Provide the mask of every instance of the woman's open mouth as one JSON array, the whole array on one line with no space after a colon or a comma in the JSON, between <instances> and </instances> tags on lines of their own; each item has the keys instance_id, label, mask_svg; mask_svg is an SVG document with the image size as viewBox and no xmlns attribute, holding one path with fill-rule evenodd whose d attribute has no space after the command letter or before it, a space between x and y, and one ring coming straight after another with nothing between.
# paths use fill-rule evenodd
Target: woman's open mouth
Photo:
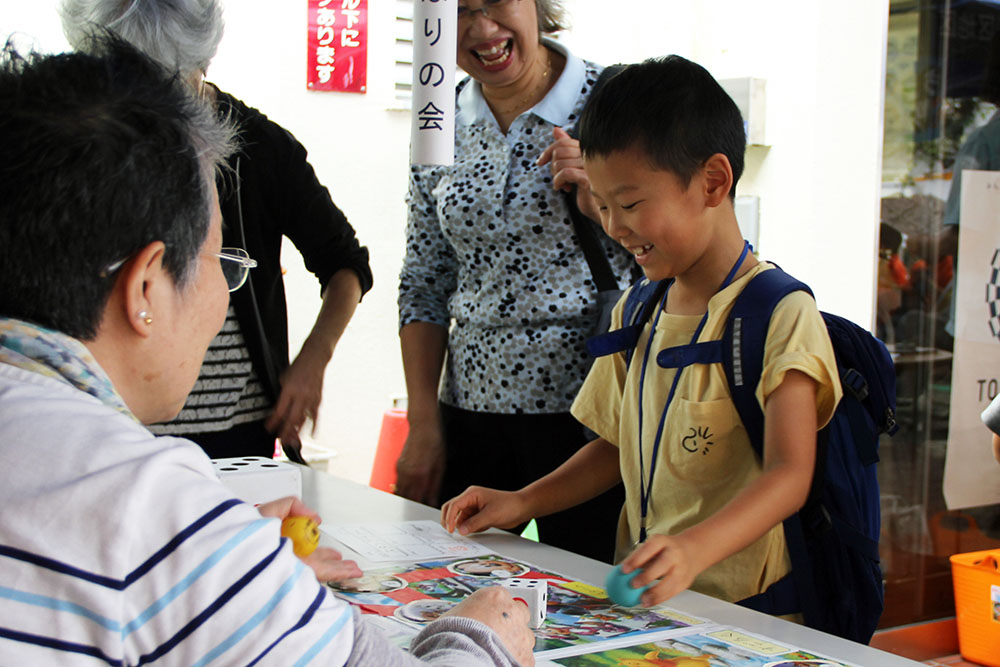
<instances>
[{"instance_id":1,"label":"woman's open mouth","mask_svg":"<svg viewBox=\"0 0 1000 667\"><path fill-rule=\"evenodd\" d=\"M506 65L510 58L513 47L513 39L506 39L508 40L497 41L488 48L472 49L473 53L487 70L492 70L499 69Z\"/></svg>"}]
</instances>

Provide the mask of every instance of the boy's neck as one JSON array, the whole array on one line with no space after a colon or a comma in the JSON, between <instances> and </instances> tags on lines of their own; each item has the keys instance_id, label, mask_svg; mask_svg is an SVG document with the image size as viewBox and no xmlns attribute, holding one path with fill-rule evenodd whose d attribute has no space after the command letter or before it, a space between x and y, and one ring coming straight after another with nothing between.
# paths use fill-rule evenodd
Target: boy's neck
<instances>
[{"instance_id":1,"label":"boy's neck","mask_svg":"<svg viewBox=\"0 0 1000 667\"><path fill-rule=\"evenodd\" d=\"M682 274L677 276L667 296L666 312L678 315L701 315L707 311L709 301L719 290L723 282L743 252L745 242L733 217L732 223L722 226L727 231L717 240L710 242L706 251L698 261ZM758 262L755 256L748 252L734 274L734 281L752 269Z\"/></svg>"}]
</instances>

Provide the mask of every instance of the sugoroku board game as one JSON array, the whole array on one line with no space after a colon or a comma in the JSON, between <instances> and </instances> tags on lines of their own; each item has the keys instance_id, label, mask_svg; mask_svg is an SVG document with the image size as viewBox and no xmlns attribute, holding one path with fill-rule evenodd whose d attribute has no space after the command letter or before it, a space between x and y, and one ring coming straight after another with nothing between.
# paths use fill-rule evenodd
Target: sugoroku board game
<instances>
[{"instance_id":1,"label":"sugoroku board game","mask_svg":"<svg viewBox=\"0 0 1000 667\"><path fill-rule=\"evenodd\" d=\"M369 570L363 577L331 585L338 595L359 606L363 612L390 618L412 627L414 635L421 626L433 620L477 589L494 585L501 579L515 577L547 580L549 585L546 621L536 631L536 656L564 655L566 649L584 646L601 641L624 638L634 639L645 635L708 622L666 609L625 608L614 605L600 588L494 554L469 558L434 560ZM393 632L405 637L405 631Z\"/></svg>"},{"instance_id":2,"label":"sugoroku board game","mask_svg":"<svg viewBox=\"0 0 1000 667\"><path fill-rule=\"evenodd\" d=\"M492 554L465 558L432 560L368 570L362 578L331 584L337 595L357 606L395 642L405 648L422 626L432 621L477 589L498 584L498 580L515 577L548 581L547 619L536 631L535 655L540 665L603 665L619 667L728 667L745 664L757 667L840 667L845 664L733 628L723 627L661 605L653 609L620 607L611 602L603 589L503 556Z\"/></svg>"}]
</instances>

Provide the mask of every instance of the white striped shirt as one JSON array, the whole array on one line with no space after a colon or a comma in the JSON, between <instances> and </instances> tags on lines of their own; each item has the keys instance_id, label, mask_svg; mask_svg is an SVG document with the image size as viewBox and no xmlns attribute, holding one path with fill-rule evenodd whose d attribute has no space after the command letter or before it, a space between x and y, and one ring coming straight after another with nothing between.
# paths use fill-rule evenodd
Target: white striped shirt
<instances>
[{"instance_id":1,"label":"white striped shirt","mask_svg":"<svg viewBox=\"0 0 1000 667\"><path fill-rule=\"evenodd\" d=\"M0 664L22 665L219 664L341 665L351 653L355 621L349 606L335 598L293 554L288 540L280 537L277 519L263 519L256 509L237 500L217 481L208 457L192 442L175 438L153 438L145 428L92 397L61 382L0 363L0 467L4 476L0 495Z\"/></svg>"}]
</instances>

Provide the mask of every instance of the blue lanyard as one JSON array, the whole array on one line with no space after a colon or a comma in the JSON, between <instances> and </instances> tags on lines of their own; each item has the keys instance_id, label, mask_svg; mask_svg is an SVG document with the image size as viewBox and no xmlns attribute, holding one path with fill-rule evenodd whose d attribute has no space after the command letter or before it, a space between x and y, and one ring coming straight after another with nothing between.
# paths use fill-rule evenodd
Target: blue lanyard
<instances>
[{"instance_id":1,"label":"blue lanyard","mask_svg":"<svg viewBox=\"0 0 1000 667\"><path fill-rule=\"evenodd\" d=\"M669 285L662 298L647 339L640 375L638 405L638 437L640 476L640 499L641 519L639 543L645 542L647 536L646 523L658 453L668 410L674 396L683 367L677 367L659 422L654 442L650 465L649 478L646 482L642 450L643 404L644 381L651 348L659 318L664 311L669 289ZM739 268L743 263L750 249L750 244L745 241L741 255L733 266L717 291L722 291L731 283ZM692 337L690 344L695 344L707 321L708 315L707 309Z\"/></svg>"}]
</instances>

